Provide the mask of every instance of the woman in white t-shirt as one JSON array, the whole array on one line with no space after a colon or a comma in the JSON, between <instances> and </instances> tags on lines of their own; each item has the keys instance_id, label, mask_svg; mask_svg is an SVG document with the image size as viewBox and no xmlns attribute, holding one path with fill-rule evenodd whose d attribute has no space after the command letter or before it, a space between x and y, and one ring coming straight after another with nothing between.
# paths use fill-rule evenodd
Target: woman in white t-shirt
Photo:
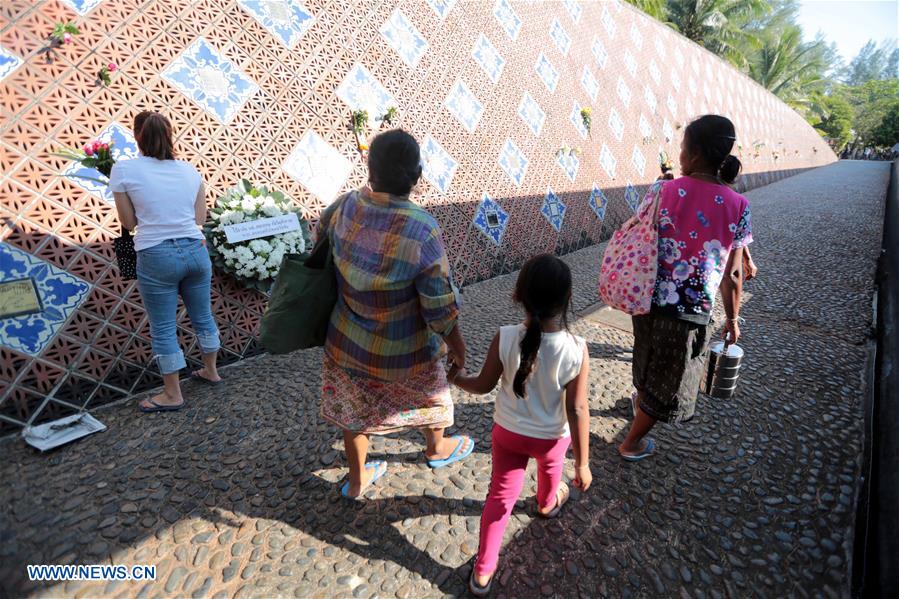
<instances>
[{"instance_id":1,"label":"woman in white t-shirt","mask_svg":"<svg viewBox=\"0 0 899 599\"><path fill-rule=\"evenodd\" d=\"M584 339L567 332L567 317L572 291L571 272L567 265L555 256L546 254L533 257L522 267L516 284L515 300L525 308L526 323L501 328L492 341L484 364L478 376L470 376L454 366L449 372L449 381L469 393L487 394L501 381L496 400L492 438L493 472L481 520L479 551L469 582L470 591L477 597L489 594L506 525L523 486L526 467L531 457L537 461L537 502L539 515L548 518L556 517L569 496L569 488L560 480L568 445L573 444L576 472L573 484L585 492L592 482L589 464L589 408L587 398L589 359Z\"/></svg>"},{"instance_id":2,"label":"woman in white t-shirt","mask_svg":"<svg viewBox=\"0 0 899 599\"><path fill-rule=\"evenodd\" d=\"M141 402L138 407L145 412L172 411L180 409L184 404L178 377L180 370L186 367L184 355L178 344L176 323L179 294L183 301L198 339L204 367L191 373L191 378L214 385L221 381L217 369L217 354L220 347L219 334L211 309L211 285L212 267L204 236L198 227L206 220L205 188L201 176L191 164L174 158L172 127L168 119L158 112L143 111L134 118L134 133L141 155L136 159L117 162L112 169L109 186L114 195L120 223L128 230L137 229L134 240L137 257L137 283L149 320L153 352L164 381L164 391Z\"/></svg>"}]
</instances>

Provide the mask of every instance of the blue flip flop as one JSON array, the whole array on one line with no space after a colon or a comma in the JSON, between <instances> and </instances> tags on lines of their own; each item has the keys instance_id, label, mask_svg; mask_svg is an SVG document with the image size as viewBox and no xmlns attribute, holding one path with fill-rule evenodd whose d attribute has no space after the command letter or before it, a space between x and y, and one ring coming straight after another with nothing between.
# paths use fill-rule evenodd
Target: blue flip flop
<instances>
[{"instance_id":1,"label":"blue flip flop","mask_svg":"<svg viewBox=\"0 0 899 599\"><path fill-rule=\"evenodd\" d=\"M648 439L647 444L644 450L637 454L633 455L622 455L623 459L630 462L635 462L640 461L654 454L655 444L653 439Z\"/></svg>"},{"instance_id":2,"label":"blue flip flop","mask_svg":"<svg viewBox=\"0 0 899 599\"><path fill-rule=\"evenodd\" d=\"M443 467L458 461L462 460L470 455L474 448L474 440L469 437L470 445L467 451L461 452L462 448L465 444L466 436L455 436L451 439L458 439L459 441L455 449L447 458L427 461L429 467L435 469Z\"/></svg>"},{"instance_id":3,"label":"blue flip flop","mask_svg":"<svg viewBox=\"0 0 899 599\"><path fill-rule=\"evenodd\" d=\"M180 411L184 406L184 401L176 405L165 405L156 403L152 398L147 399L151 407L146 407L138 403L139 410L144 413L165 412Z\"/></svg>"},{"instance_id":4,"label":"blue flip flop","mask_svg":"<svg viewBox=\"0 0 899 599\"><path fill-rule=\"evenodd\" d=\"M345 481L343 485L340 488L340 492L341 496L347 499L357 499L361 497L367 489L387 472L387 464L383 460L365 463L365 469L374 469L374 474L369 483L362 487L358 496L353 497L348 495L349 486L350 484L349 480Z\"/></svg>"}]
</instances>

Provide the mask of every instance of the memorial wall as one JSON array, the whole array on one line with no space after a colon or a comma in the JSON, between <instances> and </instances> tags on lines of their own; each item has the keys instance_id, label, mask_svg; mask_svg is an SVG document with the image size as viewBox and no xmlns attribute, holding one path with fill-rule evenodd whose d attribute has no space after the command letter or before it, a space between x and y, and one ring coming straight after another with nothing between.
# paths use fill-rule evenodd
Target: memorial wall
<instances>
[{"instance_id":1,"label":"memorial wall","mask_svg":"<svg viewBox=\"0 0 899 599\"><path fill-rule=\"evenodd\" d=\"M179 156L195 165L205 178L210 204L242 179L283 192L310 222L342 191L363 185L367 175L359 145L390 125L407 129L421 141L425 175L413 196L440 221L457 285L463 285L511 271L536 252L569 252L604 240L633 210L643 190L659 174L659 155L665 152L676 163L682 130L690 118L709 111L727 115L736 123L743 190L836 160L828 146L797 113L716 57L629 6L615 1L292 0L275 1L227 0L3 0L0 13L0 435L156 387L162 382L151 362L148 324L135 283L120 279L111 243L120 233L109 191L100 178L54 153L98 139L111 143L117 161L137 155L130 124L135 113L151 108L166 113L174 125ZM261 352L256 336L267 296L218 271L211 298L223 341L222 364ZM193 366L200 355L181 306L178 334ZM358 142L351 126L353 112L365 110L370 118ZM71 22L79 32L66 36L56 28Z\"/></svg>"}]
</instances>

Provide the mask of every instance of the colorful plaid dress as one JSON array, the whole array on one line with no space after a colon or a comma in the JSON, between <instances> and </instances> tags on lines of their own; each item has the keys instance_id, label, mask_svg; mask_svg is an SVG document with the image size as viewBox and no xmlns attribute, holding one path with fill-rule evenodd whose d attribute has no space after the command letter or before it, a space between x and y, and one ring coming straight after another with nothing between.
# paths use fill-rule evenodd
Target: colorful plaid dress
<instances>
[{"instance_id":1,"label":"colorful plaid dress","mask_svg":"<svg viewBox=\"0 0 899 599\"><path fill-rule=\"evenodd\" d=\"M459 312L440 229L431 215L408 199L365 189L347 195L330 216L329 228L338 286L338 300L330 322L323 360L321 417L347 430L364 433L386 433L413 427L444 427L453 424L453 407L442 359L445 354L443 338L455 327Z\"/></svg>"}]
</instances>

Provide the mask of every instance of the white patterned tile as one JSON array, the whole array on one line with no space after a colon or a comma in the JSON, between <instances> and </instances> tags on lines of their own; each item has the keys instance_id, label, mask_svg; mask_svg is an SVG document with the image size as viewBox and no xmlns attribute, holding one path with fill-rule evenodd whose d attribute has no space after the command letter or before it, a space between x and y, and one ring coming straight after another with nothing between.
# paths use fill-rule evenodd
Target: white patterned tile
<instances>
[{"instance_id":1,"label":"white patterned tile","mask_svg":"<svg viewBox=\"0 0 899 599\"><path fill-rule=\"evenodd\" d=\"M583 118L581 114L581 105L574 99L569 119L572 124L575 128L582 139L586 139L589 133L583 122Z\"/></svg>"},{"instance_id":2,"label":"white patterned tile","mask_svg":"<svg viewBox=\"0 0 899 599\"><path fill-rule=\"evenodd\" d=\"M619 97L625 106L625 107L629 107L630 102L631 98L631 92L629 87L623 78L619 77L616 88Z\"/></svg>"},{"instance_id":3,"label":"white patterned tile","mask_svg":"<svg viewBox=\"0 0 899 599\"><path fill-rule=\"evenodd\" d=\"M163 78L224 124L229 123L245 104L258 90L258 86L241 71L227 58L202 38L198 38L162 72Z\"/></svg>"},{"instance_id":4,"label":"white patterned tile","mask_svg":"<svg viewBox=\"0 0 899 599\"><path fill-rule=\"evenodd\" d=\"M683 68L685 62L685 58L680 48L676 46L674 53L675 59L677 63L679 68Z\"/></svg>"},{"instance_id":5,"label":"white patterned tile","mask_svg":"<svg viewBox=\"0 0 899 599\"><path fill-rule=\"evenodd\" d=\"M580 81L583 88L593 102L597 101L599 86L598 82L589 66L585 65L583 68L582 75Z\"/></svg>"},{"instance_id":6,"label":"white patterned tile","mask_svg":"<svg viewBox=\"0 0 899 599\"><path fill-rule=\"evenodd\" d=\"M688 87L690 92L692 96L696 96L698 91L698 87L695 78L691 75L688 80ZM757 100L756 98L752 100ZM752 104L755 105L755 103Z\"/></svg>"},{"instance_id":7,"label":"white patterned tile","mask_svg":"<svg viewBox=\"0 0 899 599\"><path fill-rule=\"evenodd\" d=\"M522 184L526 173L529 161L515 143L509 138L507 138L502 148L498 159L498 163L514 183L519 186Z\"/></svg>"},{"instance_id":8,"label":"white patterned tile","mask_svg":"<svg viewBox=\"0 0 899 599\"><path fill-rule=\"evenodd\" d=\"M131 129L114 122L100 132L96 139L102 142L111 144L111 154L116 162L136 158L139 153L138 148ZM106 184L99 181L106 179L97 169L85 167L78 163L70 162L63 171L62 175L70 178L72 182L93 195L109 202L115 201L113 195Z\"/></svg>"},{"instance_id":9,"label":"white patterned tile","mask_svg":"<svg viewBox=\"0 0 899 599\"><path fill-rule=\"evenodd\" d=\"M580 20L582 13L583 9L580 4L577 0L563 0L563 3L570 16L575 23L578 24Z\"/></svg>"},{"instance_id":10,"label":"white patterned tile","mask_svg":"<svg viewBox=\"0 0 899 599\"><path fill-rule=\"evenodd\" d=\"M444 194L448 190L453 176L458 166L457 162L432 136L428 135L421 147L421 151L423 166L423 176L440 191Z\"/></svg>"},{"instance_id":11,"label":"white patterned tile","mask_svg":"<svg viewBox=\"0 0 899 599\"><path fill-rule=\"evenodd\" d=\"M291 50L315 22L313 15L298 0L239 0L239 4L258 22L283 44Z\"/></svg>"},{"instance_id":12,"label":"white patterned tile","mask_svg":"<svg viewBox=\"0 0 899 599\"><path fill-rule=\"evenodd\" d=\"M603 4L601 15L601 20L602 24L610 38L614 39L617 29L614 19L607 9L604 2Z\"/></svg>"},{"instance_id":13,"label":"white patterned tile","mask_svg":"<svg viewBox=\"0 0 899 599\"><path fill-rule=\"evenodd\" d=\"M598 37L594 36L591 45L591 51L598 65L602 69L604 69L608 61L609 55L603 43Z\"/></svg>"},{"instance_id":14,"label":"white patterned tile","mask_svg":"<svg viewBox=\"0 0 899 599\"><path fill-rule=\"evenodd\" d=\"M629 50L625 49L623 56L623 61L627 70L632 76L636 76L637 69L637 65L636 61L634 57Z\"/></svg>"},{"instance_id":15,"label":"white patterned tile","mask_svg":"<svg viewBox=\"0 0 899 599\"><path fill-rule=\"evenodd\" d=\"M456 4L456 0L425 0L435 13L442 21Z\"/></svg>"},{"instance_id":16,"label":"white patterned tile","mask_svg":"<svg viewBox=\"0 0 899 599\"><path fill-rule=\"evenodd\" d=\"M666 105L671 114L676 117L677 113L677 103L673 96L669 93L667 96Z\"/></svg>"},{"instance_id":17,"label":"white patterned tile","mask_svg":"<svg viewBox=\"0 0 899 599\"><path fill-rule=\"evenodd\" d=\"M654 82L658 85L661 83L661 72L659 68L654 59L651 59L649 66L649 72Z\"/></svg>"},{"instance_id":18,"label":"white patterned tile","mask_svg":"<svg viewBox=\"0 0 899 599\"><path fill-rule=\"evenodd\" d=\"M574 182L576 179L579 166L579 160L577 156L574 152L564 153L566 152L560 152L557 156L557 163L562 169L570 181Z\"/></svg>"},{"instance_id":19,"label":"white patterned tile","mask_svg":"<svg viewBox=\"0 0 899 599\"><path fill-rule=\"evenodd\" d=\"M663 59L668 56L666 48L661 36L659 35L654 37L654 44L655 50L658 56Z\"/></svg>"},{"instance_id":20,"label":"white patterned tile","mask_svg":"<svg viewBox=\"0 0 899 599\"><path fill-rule=\"evenodd\" d=\"M638 50L642 50L643 46L643 36L636 24L632 24L630 30L630 36L633 43Z\"/></svg>"},{"instance_id":21,"label":"white patterned tile","mask_svg":"<svg viewBox=\"0 0 899 599\"><path fill-rule=\"evenodd\" d=\"M430 46L421 33L403 13L398 7L379 29L380 33L391 47L398 53L401 58L408 66L415 68Z\"/></svg>"},{"instance_id":22,"label":"white patterned tile","mask_svg":"<svg viewBox=\"0 0 899 599\"><path fill-rule=\"evenodd\" d=\"M301 184L311 193L327 205L333 202L352 171L352 163L338 151L312 130L308 130L304 135L282 165L282 169Z\"/></svg>"},{"instance_id":23,"label":"white patterned tile","mask_svg":"<svg viewBox=\"0 0 899 599\"><path fill-rule=\"evenodd\" d=\"M609 114L608 125L614 136L619 141L623 140L624 123L616 109L612 107Z\"/></svg>"},{"instance_id":24,"label":"white patterned tile","mask_svg":"<svg viewBox=\"0 0 899 599\"><path fill-rule=\"evenodd\" d=\"M676 70L671 70L670 74L670 78L672 86L675 90L679 92L681 88L682 83L679 75Z\"/></svg>"},{"instance_id":25,"label":"white patterned tile","mask_svg":"<svg viewBox=\"0 0 899 599\"><path fill-rule=\"evenodd\" d=\"M643 177L645 173L646 161L645 157L639 147L635 145L633 149L631 158L632 164L641 177Z\"/></svg>"},{"instance_id":26,"label":"white patterned tile","mask_svg":"<svg viewBox=\"0 0 899 599\"><path fill-rule=\"evenodd\" d=\"M563 56L567 55L571 47L572 42L570 37L558 19L554 19L550 28L550 36L558 49Z\"/></svg>"},{"instance_id":27,"label":"white patterned tile","mask_svg":"<svg viewBox=\"0 0 899 599\"><path fill-rule=\"evenodd\" d=\"M538 75L550 92L550 93L554 93L559 80L559 73L545 55L541 52L536 63L535 68Z\"/></svg>"},{"instance_id":28,"label":"white patterned tile","mask_svg":"<svg viewBox=\"0 0 899 599\"><path fill-rule=\"evenodd\" d=\"M649 122L642 113L639 120L639 127L640 133L642 138L648 138L652 137L652 128Z\"/></svg>"},{"instance_id":29,"label":"white patterned tile","mask_svg":"<svg viewBox=\"0 0 899 599\"><path fill-rule=\"evenodd\" d=\"M517 38L522 25L522 21L518 15L514 10L509 0L497 0L492 13L511 40L515 41Z\"/></svg>"},{"instance_id":30,"label":"white patterned tile","mask_svg":"<svg viewBox=\"0 0 899 599\"><path fill-rule=\"evenodd\" d=\"M539 137L546 117L545 113L533 97L526 90L518 107L518 114L524 121L535 136Z\"/></svg>"},{"instance_id":31,"label":"white patterned tile","mask_svg":"<svg viewBox=\"0 0 899 599\"><path fill-rule=\"evenodd\" d=\"M446 99L444 105L447 109L470 133L475 130L483 111L483 106L480 102L469 89L462 80L457 80Z\"/></svg>"},{"instance_id":32,"label":"white patterned tile","mask_svg":"<svg viewBox=\"0 0 899 599\"><path fill-rule=\"evenodd\" d=\"M368 112L369 119L373 121L381 118L386 112L389 107L395 105L395 101L383 85L361 64L356 64L346 75L336 91L336 95L354 111L363 110Z\"/></svg>"},{"instance_id":33,"label":"white patterned tile","mask_svg":"<svg viewBox=\"0 0 899 599\"><path fill-rule=\"evenodd\" d=\"M0 45L0 80L1 80L11 73L22 64L23 60Z\"/></svg>"},{"instance_id":34,"label":"white patterned tile","mask_svg":"<svg viewBox=\"0 0 899 599\"><path fill-rule=\"evenodd\" d=\"M77 13L82 16L86 15L95 8L100 5L103 0L61 0L64 4L68 6Z\"/></svg>"},{"instance_id":35,"label":"white patterned tile","mask_svg":"<svg viewBox=\"0 0 899 599\"><path fill-rule=\"evenodd\" d=\"M558 197L551 188L548 188L541 208L541 212L546 219L557 232L560 232L564 221L565 213L567 209L566 205Z\"/></svg>"},{"instance_id":36,"label":"white patterned tile","mask_svg":"<svg viewBox=\"0 0 899 599\"><path fill-rule=\"evenodd\" d=\"M600 153L600 164L611 179L615 179L615 174L617 163L617 161L611 151L604 142Z\"/></svg>"},{"instance_id":37,"label":"white patterned tile","mask_svg":"<svg viewBox=\"0 0 899 599\"><path fill-rule=\"evenodd\" d=\"M671 124L666 118L664 121L662 130L666 143L669 143L674 140L674 132Z\"/></svg>"},{"instance_id":38,"label":"white patterned tile","mask_svg":"<svg viewBox=\"0 0 899 599\"><path fill-rule=\"evenodd\" d=\"M484 193L476 211L473 221L473 224L497 246L501 245L503 236L506 229L509 218L508 213L486 193Z\"/></svg>"},{"instance_id":39,"label":"white patterned tile","mask_svg":"<svg viewBox=\"0 0 899 599\"><path fill-rule=\"evenodd\" d=\"M652 113L655 114L657 107L657 100L655 94L649 86L644 86L644 98Z\"/></svg>"},{"instance_id":40,"label":"white patterned tile","mask_svg":"<svg viewBox=\"0 0 899 599\"><path fill-rule=\"evenodd\" d=\"M488 76L494 84L498 82L504 67L505 61L494 46L482 32L478 38L472 51L472 57L475 61Z\"/></svg>"},{"instance_id":41,"label":"white patterned tile","mask_svg":"<svg viewBox=\"0 0 899 599\"><path fill-rule=\"evenodd\" d=\"M0 242L0 281L5 282L30 278L41 304L41 310L37 313L0 318L0 346L32 356L37 356L47 347L71 315L86 298L90 290L88 283L12 245Z\"/></svg>"}]
</instances>

